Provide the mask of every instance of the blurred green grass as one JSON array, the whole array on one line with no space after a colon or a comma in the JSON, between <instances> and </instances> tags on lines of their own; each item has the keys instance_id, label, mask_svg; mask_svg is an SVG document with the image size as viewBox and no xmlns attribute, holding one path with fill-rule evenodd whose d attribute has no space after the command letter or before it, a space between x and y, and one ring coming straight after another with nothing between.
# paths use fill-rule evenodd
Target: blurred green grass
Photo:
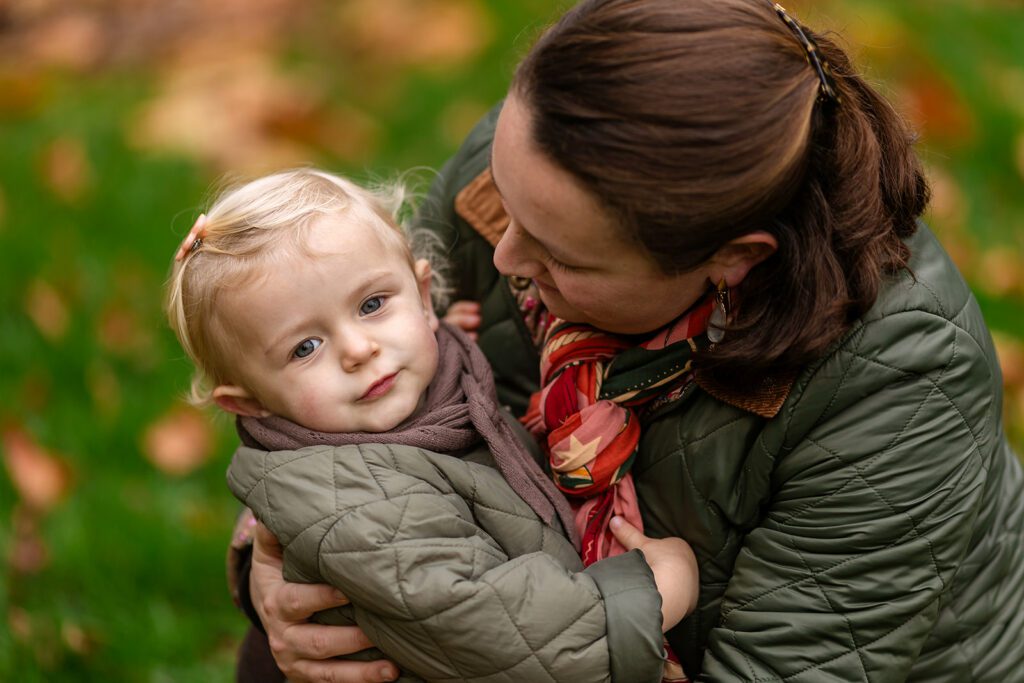
<instances>
[{"instance_id":1,"label":"blurred green grass","mask_svg":"<svg viewBox=\"0 0 1024 683\"><path fill-rule=\"evenodd\" d=\"M411 167L439 168L477 116L503 95L512 67L543 22L558 12L550 3L459 0L314 2L295 12L277 0L262 0L251 8L232 0L216 11L240 13L208 17L203 3L182 3L155 24L142 3L114 2L101 6L41 4L33 11L0 10L0 192L0 424L6 465L0 482L0 680L230 681L234 647L244 627L224 587L223 557L236 508L222 481L234 439L226 419L207 431L179 408L190 370L160 313L160 290L172 253L223 172L253 173L278 164L313 163L361 177L386 176ZM1024 60L1020 46L1024 9L1009 3L905 2L799 3L791 9L810 24L840 30L873 77L923 131L922 153L935 180L936 200L929 219L970 280L998 337L1007 383L1007 414L1018 453L1024 443ZM176 445L157 425L183 421L192 441ZM412 18L380 26L380 11ZM202 127L216 125L223 135L202 136ZM128 41L134 27L146 40ZM259 10L270 19L245 18Z\"/></svg>"}]
</instances>

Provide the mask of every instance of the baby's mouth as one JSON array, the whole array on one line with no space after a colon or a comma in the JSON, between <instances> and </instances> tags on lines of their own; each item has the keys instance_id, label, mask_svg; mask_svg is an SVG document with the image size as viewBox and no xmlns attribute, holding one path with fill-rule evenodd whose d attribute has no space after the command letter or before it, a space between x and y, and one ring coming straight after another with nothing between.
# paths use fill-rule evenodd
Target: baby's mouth
<instances>
[{"instance_id":1,"label":"baby's mouth","mask_svg":"<svg viewBox=\"0 0 1024 683\"><path fill-rule=\"evenodd\" d=\"M384 395L390 391L394 384L398 373L397 372L385 376L373 383L367 390L357 401L371 401Z\"/></svg>"}]
</instances>

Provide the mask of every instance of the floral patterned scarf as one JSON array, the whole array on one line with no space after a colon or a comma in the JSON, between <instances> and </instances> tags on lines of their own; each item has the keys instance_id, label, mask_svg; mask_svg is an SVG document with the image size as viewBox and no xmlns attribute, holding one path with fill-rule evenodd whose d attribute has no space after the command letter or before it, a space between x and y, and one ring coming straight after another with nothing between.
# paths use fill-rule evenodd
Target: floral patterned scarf
<instances>
[{"instance_id":1,"label":"floral patterned scarf","mask_svg":"<svg viewBox=\"0 0 1024 683\"><path fill-rule=\"evenodd\" d=\"M541 356L541 390L534 394L523 422L545 448L556 486L577 502L576 525L582 541L582 554L585 565L624 551L611 534L608 522L618 513L639 528L643 529L630 470L638 450L641 429L638 411L647 409L665 395L675 395L692 380L692 359L699 349L708 348L707 327L717 301L713 291L679 318L646 338L610 334L589 326L552 319Z\"/></svg>"}]
</instances>

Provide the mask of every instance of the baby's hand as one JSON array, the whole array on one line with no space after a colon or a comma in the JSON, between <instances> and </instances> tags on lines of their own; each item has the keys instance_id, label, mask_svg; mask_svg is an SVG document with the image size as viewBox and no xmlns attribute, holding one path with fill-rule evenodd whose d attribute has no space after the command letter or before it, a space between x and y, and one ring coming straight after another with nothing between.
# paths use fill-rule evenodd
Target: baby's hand
<instances>
[{"instance_id":1,"label":"baby's hand","mask_svg":"<svg viewBox=\"0 0 1024 683\"><path fill-rule=\"evenodd\" d=\"M481 321L480 306L478 302L466 300L459 300L450 305L445 314L443 320L448 323L464 331L471 339L476 340Z\"/></svg>"},{"instance_id":2,"label":"baby's hand","mask_svg":"<svg viewBox=\"0 0 1024 683\"><path fill-rule=\"evenodd\" d=\"M627 550L638 549L643 550L644 556L654 575L657 588L662 597L663 633L672 628L696 607L699 587L698 568L693 551L685 541L676 537L657 539L647 538L643 533L620 517L614 517L610 524L613 535Z\"/></svg>"}]
</instances>

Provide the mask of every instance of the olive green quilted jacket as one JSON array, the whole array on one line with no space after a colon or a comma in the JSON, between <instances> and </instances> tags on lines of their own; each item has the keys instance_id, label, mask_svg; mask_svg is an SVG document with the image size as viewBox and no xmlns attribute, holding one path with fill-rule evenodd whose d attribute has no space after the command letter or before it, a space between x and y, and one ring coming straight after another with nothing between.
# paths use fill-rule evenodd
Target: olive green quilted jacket
<instances>
[{"instance_id":1,"label":"olive green quilted jacket","mask_svg":"<svg viewBox=\"0 0 1024 683\"><path fill-rule=\"evenodd\" d=\"M456 458L408 446L374 445L314 446L292 451L267 452L241 446L228 469L228 486L280 540L284 549L284 577L291 581L331 584L343 590L353 605L318 614L321 623L358 624L383 653L403 668L403 680L564 683L613 681L657 683L662 670L661 600L642 554L636 551L605 560L584 570L574 548L559 532L543 524L502 478L485 447Z\"/></svg>"},{"instance_id":2,"label":"olive green quilted jacket","mask_svg":"<svg viewBox=\"0 0 1024 683\"><path fill-rule=\"evenodd\" d=\"M655 536L679 535L695 548L702 576L698 610L668 634L688 673L704 681L853 681L1024 682L1024 476L1003 432L1001 375L991 339L974 297L932 234L923 225L910 241L912 269L887 282L874 306L828 354L782 385L751 377L749 396L724 393L698 379L677 402L661 409L647 423L633 471L647 532ZM478 125L456 156L443 168L423 206L418 225L437 233L449 248L455 297L480 300L484 306L480 343L493 365L503 401L519 411L535 386L537 357L514 290L491 266L492 247L507 222L486 171L497 108Z\"/></svg>"}]
</instances>

